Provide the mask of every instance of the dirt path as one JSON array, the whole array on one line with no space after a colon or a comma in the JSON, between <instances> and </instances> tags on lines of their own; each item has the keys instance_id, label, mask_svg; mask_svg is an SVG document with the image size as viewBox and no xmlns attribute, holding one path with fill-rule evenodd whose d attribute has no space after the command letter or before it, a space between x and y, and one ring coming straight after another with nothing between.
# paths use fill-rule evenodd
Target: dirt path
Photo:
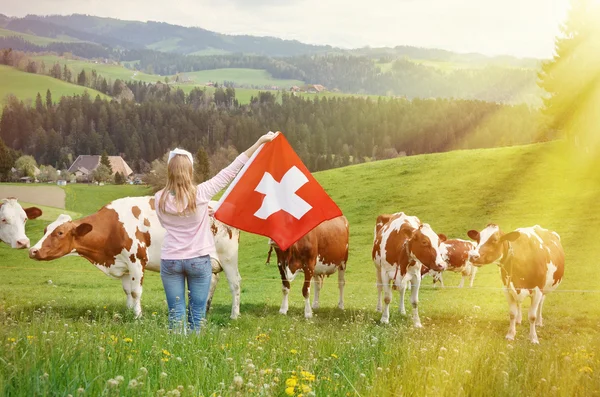
<instances>
[{"instance_id":1,"label":"dirt path","mask_svg":"<svg viewBox=\"0 0 600 397\"><path fill-rule=\"evenodd\" d=\"M25 185L21 186L15 185L4 185L0 184L0 199L10 197L15 197L24 202L58 208L65 209L65 191L57 186L31 185Z\"/></svg>"}]
</instances>

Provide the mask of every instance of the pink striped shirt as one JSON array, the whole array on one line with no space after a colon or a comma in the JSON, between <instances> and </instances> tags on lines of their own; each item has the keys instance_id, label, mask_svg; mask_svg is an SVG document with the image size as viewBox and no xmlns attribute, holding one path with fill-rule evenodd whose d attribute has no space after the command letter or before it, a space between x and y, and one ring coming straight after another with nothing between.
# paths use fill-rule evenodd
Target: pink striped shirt
<instances>
[{"instance_id":1,"label":"pink striped shirt","mask_svg":"<svg viewBox=\"0 0 600 397\"><path fill-rule=\"evenodd\" d=\"M248 160L248 158L243 152L227 167L222 170L215 176L209 180L202 183L197 187L196 203L197 207L195 213L186 216L172 215L177 212L173 196L169 195L166 204L166 213L162 213L159 209L159 203L163 190L155 193L156 210L160 223L167 230L162 246L161 259L173 260L194 258L206 255L216 258L216 252L213 234L210 229L210 220L208 214L208 203L213 197L230 183Z\"/></svg>"}]
</instances>

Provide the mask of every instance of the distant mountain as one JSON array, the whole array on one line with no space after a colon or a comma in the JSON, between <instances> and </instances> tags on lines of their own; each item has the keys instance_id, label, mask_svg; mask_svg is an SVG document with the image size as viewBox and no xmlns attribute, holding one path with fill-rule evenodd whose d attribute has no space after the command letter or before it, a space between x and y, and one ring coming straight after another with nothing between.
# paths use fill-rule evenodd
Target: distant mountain
<instances>
[{"instance_id":1,"label":"distant mountain","mask_svg":"<svg viewBox=\"0 0 600 397\"><path fill-rule=\"evenodd\" d=\"M7 24L5 28L25 33L32 33L52 37L61 34L96 43L127 48L146 48L183 54L224 53L241 53L274 56L290 56L321 53L332 51L334 47L328 46L320 46L305 44L295 40L286 40L270 37L259 37L244 35L239 36L225 35L194 27L184 27L161 22L147 22L129 21L76 14L66 16L55 15L51 16L41 16L29 15L22 19L14 19Z\"/></svg>"}]
</instances>

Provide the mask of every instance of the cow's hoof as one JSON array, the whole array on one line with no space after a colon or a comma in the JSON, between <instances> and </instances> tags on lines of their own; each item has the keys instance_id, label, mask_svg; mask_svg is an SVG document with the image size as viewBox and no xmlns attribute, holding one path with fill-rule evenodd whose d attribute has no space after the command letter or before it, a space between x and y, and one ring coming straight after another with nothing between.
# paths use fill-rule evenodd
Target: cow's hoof
<instances>
[{"instance_id":1,"label":"cow's hoof","mask_svg":"<svg viewBox=\"0 0 600 397\"><path fill-rule=\"evenodd\" d=\"M381 307L377 307L376 309L376 313L377 312L381 313L382 312L382 308Z\"/></svg>"},{"instance_id":2,"label":"cow's hoof","mask_svg":"<svg viewBox=\"0 0 600 397\"><path fill-rule=\"evenodd\" d=\"M344 310L344 304L338 304L338 308L342 310Z\"/></svg>"},{"instance_id":3,"label":"cow's hoof","mask_svg":"<svg viewBox=\"0 0 600 397\"><path fill-rule=\"evenodd\" d=\"M307 319L311 319L313 318L313 314L311 313L305 313L305 318Z\"/></svg>"},{"instance_id":4,"label":"cow's hoof","mask_svg":"<svg viewBox=\"0 0 600 397\"><path fill-rule=\"evenodd\" d=\"M319 309L319 305L318 304L316 305L312 305L312 309L314 310Z\"/></svg>"},{"instance_id":5,"label":"cow's hoof","mask_svg":"<svg viewBox=\"0 0 600 397\"><path fill-rule=\"evenodd\" d=\"M531 339L531 343L534 344L540 344L538 339L537 338L537 337L533 339Z\"/></svg>"},{"instance_id":6,"label":"cow's hoof","mask_svg":"<svg viewBox=\"0 0 600 397\"><path fill-rule=\"evenodd\" d=\"M414 328L423 328L423 325L419 322L420 323L415 323L414 326Z\"/></svg>"},{"instance_id":7,"label":"cow's hoof","mask_svg":"<svg viewBox=\"0 0 600 397\"><path fill-rule=\"evenodd\" d=\"M389 324L389 319L384 319L383 317L380 321L381 324L385 324L385 325Z\"/></svg>"},{"instance_id":8,"label":"cow's hoof","mask_svg":"<svg viewBox=\"0 0 600 397\"><path fill-rule=\"evenodd\" d=\"M535 323L536 327L543 327L543 322L539 321L541 322L537 322Z\"/></svg>"},{"instance_id":9,"label":"cow's hoof","mask_svg":"<svg viewBox=\"0 0 600 397\"><path fill-rule=\"evenodd\" d=\"M232 314L230 317L230 319L235 320L239 318L240 316L239 312L238 314Z\"/></svg>"},{"instance_id":10,"label":"cow's hoof","mask_svg":"<svg viewBox=\"0 0 600 397\"><path fill-rule=\"evenodd\" d=\"M505 338L506 340L510 341L514 341L515 336L510 334L507 334Z\"/></svg>"},{"instance_id":11,"label":"cow's hoof","mask_svg":"<svg viewBox=\"0 0 600 397\"><path fill-rule=\"evenodd\" d=\"M407 315L406 310L399 310L399 311L402 316L406 316Z\"/></svg>"},{"instance_id":12,"label":"cow's hoof","mask_svg":"<svg viewBox=\"0 0 600 397\"><path fill-rule=\"evenodd\" d=\"M287 310L280 309L279 313L283 315L287 315Z\"/></svg>"}]
</instances>

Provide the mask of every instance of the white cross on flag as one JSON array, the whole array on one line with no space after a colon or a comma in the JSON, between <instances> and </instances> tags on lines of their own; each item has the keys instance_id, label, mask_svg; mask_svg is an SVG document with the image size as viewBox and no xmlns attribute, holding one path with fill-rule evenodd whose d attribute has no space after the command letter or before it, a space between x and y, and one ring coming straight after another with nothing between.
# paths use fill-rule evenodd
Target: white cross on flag
<instances>
[{"instance_id":1,"label":"white cross on flag","mask_svg":"<svg viewBox=\"0 0 600 397\"><path fill-rule=\"evenodd\" d=\"M262 145L248 161L224 194L215 209L215 217L223 223L245 231L270 237L283 251L322 222L342 215L341 211L314 178L291 147L281 132L272 142Z\"/></svg>"}]
</instances>

